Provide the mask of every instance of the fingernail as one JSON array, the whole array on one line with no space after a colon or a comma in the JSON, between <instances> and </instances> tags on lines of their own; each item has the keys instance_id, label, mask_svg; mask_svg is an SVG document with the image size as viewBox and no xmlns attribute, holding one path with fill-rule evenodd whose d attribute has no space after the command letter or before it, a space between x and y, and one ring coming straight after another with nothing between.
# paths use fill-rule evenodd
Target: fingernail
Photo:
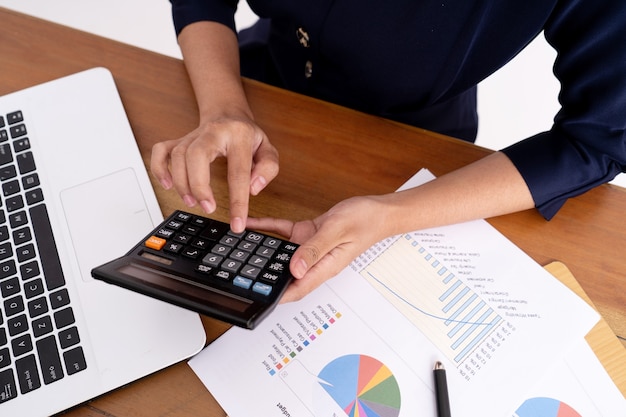
<instances>
[{"instance_id":1,"label":"fingernail","mask_svg":"<svg viewBox=\"0 0 626 417\"><path fill-rule=\"evenodd\" d=\"M264 189L267 184L267 180L262 176L258 176L253 182L251 191L253 195L257 195L258 194Z\"/></svg>"},{"instance_id":2,"label":"fingernail","mask_svg":"<svg viewBox=\"0 0 626 417\"><path fill-rule=\"evenodd\" d=\"M296 262L294 270L294 277L299 279L300 278L304 277L308 269L307 263L302 259L301 259Z\"/></svg>"},{"instance_id":3,"label":"fingernail","mask_svg":"<svg viewBox=\"0 0 626 417\"><path fill-rule=\"evenodd\" d=\"M214 209L215 211L215 206L210 202L206 200L202 200L200 203L201 208L207 213L213 213Z\"/></svg>"},{"instance_id":4,"label":"fingernail","mask_svg":"<svg viewBox=\"0 0 626 417\"><path fill-rule=\"evenodd\" d=\"M172 185L171 181L167 179L162 179L161 181L160 179L160 183L165 190L167 190L171 189Z\"/></svg>"},{"instance_id":5,"label":"fingernail","mask_svg":"<svg viewBox=\"0 0 626 417\"><path fill-rule=\"evenodd\" d=\"M197 202L196 201L193 197L189 195L185 195L184 197L183 195L183 201L188 207L192 207L196 205Z\"/></svg>"},{"instance_id":6,"label":"fingernail","mask_svg":"<svg viewBox=\"0 0 626 417\"><path fill-rule=\"evenodd\" d=\"M231 230L232 228L233 232L238 233L242 232L244 229L244 223L242 218L240 217L235 217L232 221L231 226Z\"/></svg>"}]
</instances>

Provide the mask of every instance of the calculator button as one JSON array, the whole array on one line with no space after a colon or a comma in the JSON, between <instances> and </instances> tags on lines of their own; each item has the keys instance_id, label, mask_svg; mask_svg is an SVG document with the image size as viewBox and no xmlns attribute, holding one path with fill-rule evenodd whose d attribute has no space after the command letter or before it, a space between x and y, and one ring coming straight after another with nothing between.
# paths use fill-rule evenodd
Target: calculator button
<instances>
[{"instance_id":1,"label":"calculator button","mask_svg":"<svg viewBox=\"0 0 626 417\"><path fill-rule=\"evenodd\" d=\"M218 255L209 253L202 259L202 263L209 266L216 267L220 264L223 259L223 257Z\"/></svg>"},{"instance_id":2,"label":"calculator button","mask_svg":"<svg viewBox=\"0 0 626 417\"><path fill-rule=\"evenodd\" d=\"M234 276L235 274L232 273L227 271L222 270L218 270L214 275L216 277L225 280L231 280Z\"/></svg>"},{"instance_id":3,"label":"calculator button","mask_svg":"<svg viewBox=\"0 0 626 417\"><path fill-rule=\"evenodd\" d=\"M272 290L272 286L261 282L257 282L253 285L252 290L255 292L266 296L270 294Z\"/></svg>"},{"instance_id":4,"label":"calculator button","mask_svg":"<svg viewBox=\"0 0 626 417\"><path fill-rule=\"evenodd\" d=\"M263 243L264 246L276 249L281 245L282 241L278 239L270 237L269 237L265 239Z\"/></svg>"},{"instance_id":5,"label":"calculator button","mask_svg":"<svg viewBox=\"0 0 626 417\"><path fill-rule=\"evenodd\" d=\"M200 228L204 228L209 223L209 219L198 217L192 219L191 224Z\"/></svg>"},{"instance_id":6,"label":"calculator button","mask_svg":"<svg viewBox=\"0 0 626 417\"><path fill-rule=\"evenodd\" d=\"M223 262L221 268L229 272L237 273L241 267L243 263L231 259L227 259L227 260Z\"/></svg>"},{"instance_id":7,"label":"calculator button","mask_svg":"<svg viewBox=\"0 0 626 417\"><path fill-rule=\"evenodd\" d=\"M227 235L220 239L220 243L231 247L236 245L239 241L239 239L238 238L234 236L229 236Z\"/></svg>"},{"instance_id":8,"label":"calculator button","mask_svg":"<svg viewBox=\"0 0 626 417\"><path fill-rule=\"evenodd\" d=\"M164 239L168 239L172 236L173 236L175 232L173 230L164 228L160 228L155 234L155 235Z\"/></svg>"},{"instance_id":9,"label":"calculator button","mask_svg":"<svg viewBox=\"0 0 626 417\"><path fill-rule=\"evenodd\" d=\"M264 239L264 236L258 233L253 232L249 232L245 237L245 240L252 242L259 243Z\"/></svg>"},{"instance_id":10,"label":"calculator button","mask_svg":"<svg viewBox=\"0 0 626 417\"><path fill-rule=\"evenodd\" d=\"M241 288L248 289L252 286L253 280L240 276L236 276L233 280L233 285L234 285Z\"/></svg>"},{"instance_id":11,"label":"calculator button","mask_svg":"<svg viewBox=\"0 0 626 417\"><path fill-rule=\"evenodd\" d=\"M250 259L248 263L251 265L261 268L265 266L268 261L268 259L255 255L250 258Z\"/></svg>"},{"instance_id":12,"label":"calculator button","mask_svg":"<svg viewBox=\"0 0 626 417\"><path fill-rule=\"evenodd\" d=\"M273 272L281 273L285 271L286 269L285 264L278 262L274 262L270 264L267 269Z\"/></svg>"},{"instance_id":13,"label":"calculator button","mask_svg":"<svg viewBox=\"0 0 626 417\"><path fill-rule=\"evenodd\" d=\"M182 222L188 222L192 217L192 215L188 213L182 212L178 212L175 217L177 219L181 221Z\"/></svg>"},{"instance_id":14,"label":"calculator button","mask_svg":"<svg viewBox=\"0 0 626 417\"><path fill-rule=\"evenodd\" d=\"M241 241L237 247L242 250L250 252L254 251L257 248L257 244L247 241L243 240L245 241Z\"/></svg>"},{"instance_id":15,"label":"calculator button","mask_svg":"<svg viewBox=\"0 0 626 417\"><path fill-rule=\"evenodd\" d=\"M261 269L260 268L249 265L245 265L241 270L240 274L245 277L253 279L257 278L261 271Z\"/></svg>"},{"instance_id":16,"label":"calculator button","mask_svg":"<svg viewBox=\"0 0 626 417\"><path fill-rule=\"evenodd\" d=\"M190 247L186 247L182 252L183 255L189 258L193 259L197 259L201 254L201 253L198 249Z\"/></svg>"},{"instance_id":17,"label":"calculator button","mask_svg":"<svg viewBox=\"0 0 626 417\"><path fill-rule=\"evenodd\" d=\"M178 234L174 237L174 241L179 242L177 243L187 244L191 239L192 238L188 235L184 234Z\"/></svg>"},{"instance_id":18,"label":"calculator button","mask_svg":"<svg viewBox=\"0 0 626 417\"><path fill-rule=\"evenodd\" d=\"M149 237L145 242L145 246L156 250L161 250L166 243L167 242L165 239L158 237L154 236Z\"/></svg>"},{"instance_id":19,"label":"calculator button","mask_svg":"<svg viewBox=\"0 0 626 417\"><path fill-rule=\"evenodd\" d=\"M172 229L177 230L181 229L184 225L184 223L180 221L172 220L166 224L166 227Z\"/></svg>"},{"instance_id":20,"label":"calculator button","mask_svg":"<svg viewBox=\"0 0 626 417\"><path fill-rule=\"evenodd\" d=\"M200 238L196 238L191 242L191 246L195 247L199 249L207 249L209 245L209 241L205 239Z\"/></svg>"},{"instance_id":21,"label":"calculator button","mask_svg":"<svg viewBox=\"0 0 626 417\"><path fill-rule=\"evenodd\" d=\"M202 264L198 264L195 270L203 274L210 274L213 270L214 268L210 266Z\"/></svg>"},{"instance_id":22,"label":"calculator button","mask_svg":"<svg viewBox=\"0 0 626 417\"><path fill-rule=\"evenodd\" d=\"M295 252L296 248L297 250L297 245L296 245L292 243L286 243L283 247L282 249L291 253Z\"/></svg>"},{"instance_id":23,"label":"calculator button","mask_svg":"<svg viewBox=\"0 0 626 417\"><path fill-rule=\"evenodd\" d=\"M200 227L192 225L187 225L183 228L183 232L186 234L191 235L195 235L200 232Z\"/></svg>"},{"instance_id":24,"label":"calculator button","mask_svg":"<svg viewBox=\"0 0 626 417\"><path fill-rule=\"evenodd\" d=\"M275 251L276 250L266 247L260 247L256 252L257 255L267 258L271 258L274 255Z\"/></svg>"},{"instance_id":25,"label":"calculator button","mask_svg":"<svg viewBox=\"0 0 626 417\"><path fill-rule=\"evenodd\" d=\"M276 282L278 281L280 277L278 274L265 271L261 276L261 279L270 282Z\"/></svg>"},{"instance_id":26,"label":"calculator button","mask_svg":"<svg viewBox=\"0 0 626 417\"><path fill-rule=\"evenodd\" d=\"M230 252L231 248L228 246L220 244L216 244L211 250L211 252L218 255L225 256Z\"/></svg>"},{"instance_id":27,"label":"calculator button","mask_svg":"<svg viewBox=\"0 0 626 417\"><path fill-rule=\"evenodd\" d=\"M174 242L170 242L165 245L163 249L168 252L177 254L181 252L185 246L181 244Z\"/></svg>"},{"instance_id":28,"label":"calculator button","mask_svg":"<svg viewBox=\"0 0 626 417\"><path fill-rule=\"evenodd\" d=\"M229 226L225 224L217 224L216 222L212 222L206 229L201 232L201 236L207 238L211 240L218 240L229 230Z\"/></svg>"},{"instance_id":29,"label":"calculator button","mask_svg":"<svg viewBox=\"0 0 626 417\"><path fill-rule=\"evenodd\" d=\"M230 254L230 258L243 262L245 262L250 255L250 253L242 250L236 249Z\"/></svg>"},{"instance_id":30,"label":"calculator button","mask_svg":"<svg viewBox=\"0 0 626 417\"><path fill-rule=\"evenodd\" d=\"M281 262L285 263L289 263L290 260L292 255L289 253L282 252L282 253L277 254L275 258L274 259Z\"/></svg>"}]
</instances>

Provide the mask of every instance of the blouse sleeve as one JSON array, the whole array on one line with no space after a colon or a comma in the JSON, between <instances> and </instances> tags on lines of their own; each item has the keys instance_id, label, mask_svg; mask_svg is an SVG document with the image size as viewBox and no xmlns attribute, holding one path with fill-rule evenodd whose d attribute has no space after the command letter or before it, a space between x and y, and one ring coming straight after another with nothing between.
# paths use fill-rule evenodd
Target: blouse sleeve
<instances>
[{"instance_id":1,"label":"blouse sleeve","mask_svg":"<svg viewBox=\"0 0 626 417\"><path fill-rule=\"evenodd\" d=\"M530 189L536 206L543 216L548 219L554 216L567 199L613 179L618 174L626 170L626 0L573 0L559 2L545 28L546 39L558 52L553 71L561 84L560 100L561 108L555 117L553 128L502 150L517 167Z\"/></svg>"},{"instance_id":2,"label":"blouse sleeve","mask_svg":"<svg viewBox=\"0 0 626 417\"><path fill-rule=\"evenodd\" d=\"M235 31L235 26L234 15L237 8L238 0L170 0L172 7L172 13L176 34L180 34L184 27L192 23L200 21L215 21L226 25Z\"/></svg>"}]
</instances>

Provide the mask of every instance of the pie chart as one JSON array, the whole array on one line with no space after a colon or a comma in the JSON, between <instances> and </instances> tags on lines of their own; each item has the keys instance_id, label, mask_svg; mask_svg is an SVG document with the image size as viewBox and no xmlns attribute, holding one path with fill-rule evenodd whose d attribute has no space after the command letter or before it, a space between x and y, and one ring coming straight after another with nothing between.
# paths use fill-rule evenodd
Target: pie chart
<instances>
[{"instance_id":1,"label":"pie chart","mask_svg":"<svg viewBox=\"0 0 626 417\"><path fill-rule=\"evenodd\" d=\"M582 416L571 407L565 403L555 399L542 397L535 397L527 400L520 406L516 412L517 417L580 417Z\"/></svg>"},{"instance_id":2,"label":"pie chart","mask_svg":"<svg viewBox=\"0 0 626 417\"><path fill-rule=\"evenodd\" d=\"M396 379L388 367L376 359L369 356L358 354L340 356L326 365L319 374L319 383L331 397L345 412L350 417L399 417L401 398L399 387Z\"/></svg>"}]
</instances>

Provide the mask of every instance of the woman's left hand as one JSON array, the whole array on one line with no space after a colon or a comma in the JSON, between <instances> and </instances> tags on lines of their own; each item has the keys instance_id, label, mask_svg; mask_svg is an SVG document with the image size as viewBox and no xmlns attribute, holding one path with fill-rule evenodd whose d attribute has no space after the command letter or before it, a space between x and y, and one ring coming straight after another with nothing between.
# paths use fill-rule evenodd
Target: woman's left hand
<instances>
[{"instance_id":1,"label":"woman's left hand","mask_svg":"<svg viewBox=\"0 0 626 417\"><path fill-rule=\"evenodd\" d=\"M294 222L282 219L266 218L249 218L247 224L248 228L279 234L300 245L294 254L290 263L290 270L295 279L285 293L281 302L289 302L299 300L326 281L337 274L366 249L386 236L384 224L385 215L380 196L367 196L350 198L339 203L322 215L313 220Z\"/></svg>"}]
</instances>

